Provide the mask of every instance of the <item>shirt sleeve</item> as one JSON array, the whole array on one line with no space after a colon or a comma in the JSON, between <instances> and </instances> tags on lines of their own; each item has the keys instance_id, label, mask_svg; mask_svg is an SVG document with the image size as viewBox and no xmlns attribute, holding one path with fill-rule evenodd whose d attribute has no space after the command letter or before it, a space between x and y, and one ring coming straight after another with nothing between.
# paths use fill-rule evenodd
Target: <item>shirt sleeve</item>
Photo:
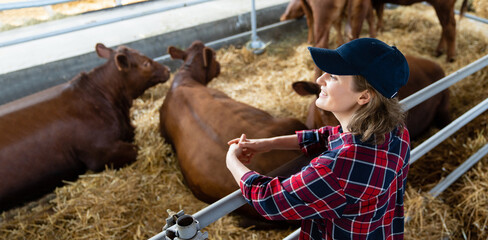
<instances>
[{"instance_id":1,"label":"shirt sleeve","mask_svg":"<svg viewBox=\"0 0 488 240\"><path fill-rule=\"evenodd\" d=\"M292 220L322 218L340 218L346 205L346 198L343 189L332 171L326 166L318 162L313 162L301 170L302 171L288 178L278 177L273 178L261 175L255 172L251 171L247 173L241 178L240 185L244 198L263 216L270 220Z\"/></svg>"},{"instance_id":2,"label":"shirt sleeve","mask_svg":"<svg viewBox=\"0 0 488 240\"><path fill-rule=\"evenodd\" d=\"M323 127L319 129L309 130L296 131L298 139L299 145L303 153L308 156L312 156L327 150L328 139L329 133L329 127Z\"/></svg>"}]
</instances>

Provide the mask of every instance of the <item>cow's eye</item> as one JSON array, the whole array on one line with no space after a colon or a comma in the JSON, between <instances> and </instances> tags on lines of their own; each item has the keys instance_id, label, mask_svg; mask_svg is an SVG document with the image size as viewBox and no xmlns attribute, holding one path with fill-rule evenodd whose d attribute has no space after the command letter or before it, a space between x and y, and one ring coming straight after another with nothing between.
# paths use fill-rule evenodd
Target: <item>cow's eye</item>
<instances>
[{"instance_id":1,"label":"cow's eye","mask_svg":"<svg viewBox=\"0 0 488 240\"><path fill-rule=\"evenodd\" d=\"M150 67L151 66L151 62L149 61L145 61L143 65L145 67Z\"/></svg>"}]
</instances>

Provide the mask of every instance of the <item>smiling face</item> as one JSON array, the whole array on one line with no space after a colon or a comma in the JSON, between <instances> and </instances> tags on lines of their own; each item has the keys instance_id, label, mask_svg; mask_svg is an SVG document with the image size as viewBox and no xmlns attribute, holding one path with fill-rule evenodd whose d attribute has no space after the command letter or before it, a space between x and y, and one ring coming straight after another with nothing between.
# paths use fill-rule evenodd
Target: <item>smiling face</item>
<instances>
[{"instance_id":1,"label":"smiling face","mask_svg":"<svg viewBox=\"0 0 488 240\"><path fill-rule=\"evenodd\" d=\"M325 73L316 80L316 81L320 86L321 91L315 103L318 108L332 112L343 126L353 114L355 112L365 103L365 98L365 94L368 94L367 90L359 92L355 90L354 80L354 76L350 75L336 75Z\"/></svg>"}]
</instances>

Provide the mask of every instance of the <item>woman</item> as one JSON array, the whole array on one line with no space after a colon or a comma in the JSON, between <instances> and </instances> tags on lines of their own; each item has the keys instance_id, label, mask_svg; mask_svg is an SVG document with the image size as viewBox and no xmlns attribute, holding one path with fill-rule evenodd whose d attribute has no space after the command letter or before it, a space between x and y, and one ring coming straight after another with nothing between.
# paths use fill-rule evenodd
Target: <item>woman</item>
<instances>
[{"instance_id":1,"label":"woman","mask_svg":"<svg viewBox=\"0 0 488 240\"><path fill-rule=\"evenodd\" d=\"M404 113L401 106L395 97L400 87L406 84L409 73L408 65L404 56L398 49L373 38L360 38L345 44L334 50L308 47L315 64L325 73L316 80L321 87L320 97L316 100L316 106L324 110L331 111L341 124L337 126L326 126L319 129L300 131L293 135L262 139L246 139L244 133L241 138L229 141L229 148L226 159L227 166L239 185L245 198L261 215L272 220L302 220L300 239L403 239L404 221L403 199L410 153L410 142L408 132L404 124ZM251 161L254 154L276 149L299 149L308 155L320 154L299 172L287 178L277 177L273 178L261 175L249 169L243 164Z\"/></svg>"}]
</instances>

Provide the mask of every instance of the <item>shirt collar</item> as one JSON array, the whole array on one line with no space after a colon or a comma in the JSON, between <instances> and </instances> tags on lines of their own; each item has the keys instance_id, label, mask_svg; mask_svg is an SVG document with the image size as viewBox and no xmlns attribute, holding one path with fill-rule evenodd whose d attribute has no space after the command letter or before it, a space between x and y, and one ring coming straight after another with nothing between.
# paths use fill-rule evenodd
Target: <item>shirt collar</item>
<instances>
[{"instance_id":1,"label":"shirt collar","mask_svg":"<svg viewBox=\"0 0 488 240\"><path fill-rule=\"evenodd\" d=\"M333 149L340 146L340 145L347 144L353 144L370 145L372 144L365 143L360 140L362 136L358 135L353 135L352 133L348 132L344 133L341 126L339 124L338 126L334 127L329 130L330 131L328 139L330 149ZM385 138L385 142L381 145L386 144L387 144L391 141L390 137L396 135L394 131L398 131L400 129L396 128L394 130L386 134Z\"/></svg>"}]
</instances>

